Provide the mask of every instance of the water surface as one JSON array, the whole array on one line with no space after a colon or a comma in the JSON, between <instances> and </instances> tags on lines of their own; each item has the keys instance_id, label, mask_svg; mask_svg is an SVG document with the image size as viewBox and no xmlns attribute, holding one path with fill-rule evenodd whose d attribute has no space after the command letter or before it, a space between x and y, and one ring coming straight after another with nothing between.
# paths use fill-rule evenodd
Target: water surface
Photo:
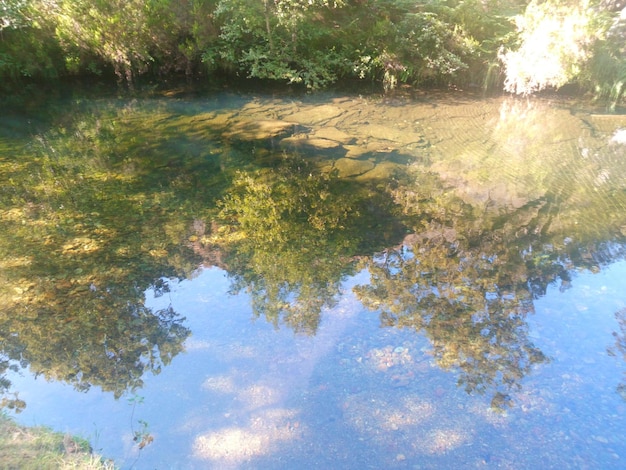
<instances>
[{"instance_id":1,"label":"water surface","mask_svg":"<svg viewBox=\"0 0 626 470\"><path fill-rule=\"evenodd\" d=\"M127 468L623 468L626 457L626 305L624 245L626 230L626 175L623 116L598 113L562 99L475 98L465 94L380 97L351 95L279 96L248 93L171 93L131 98L103 96L58 100L36 116L12 111L0 119L0 243L3 311L0 315L4 404L24 424L42 424L88 437L97 450Z\"/></svg>"}]
</instances>

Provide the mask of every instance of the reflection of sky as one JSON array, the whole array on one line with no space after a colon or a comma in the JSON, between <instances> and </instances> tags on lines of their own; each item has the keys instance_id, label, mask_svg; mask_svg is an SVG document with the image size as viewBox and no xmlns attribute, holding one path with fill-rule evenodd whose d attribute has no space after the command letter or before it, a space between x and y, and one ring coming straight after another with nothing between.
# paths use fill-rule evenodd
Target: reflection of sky
<instances>
[{"instance_id":1,"label":"reflection of sky","mask_svg":"<svg viewBox=\"0 0 626 470\"><path fill-rule=\"evenodd\" d=\"M350 280L338 305L324 314L318 334L314 338L297 336L284 327L277 331L262 319L252 320L248 296L228 296L229 280L216 268L204 270L194 279L174 285L171 293L147 301L152 308L171 305L186 318L193 335L186 341L186 350L157 376L147 376L145 387L135 393L144 400L133 408L125 397L117 401L97 390L80 394L63 385L29 377L10 377L28 406L18 420L26 424L42 424L90 438L96 450L114 458L126 469L138 458L134 468L466 468L624 468L626 459L626 404L615 391L626 370L622 357L610 357L606 350L614 345L615 312L626 306L626 262L618 262L598 274L579 273L565 293L552 286L546 296L535 301L535 314L529 317L531 339L551 359L523 380L521 390L513 395L515 407L502 416L489 410L489 396L469 396L455 385L456 376L432 366L427 340L407 331L379 328L377 314L363 311L350 292L350 286L367 280L364 274ZM132 433L142 429L137 420L144 420L155 441L138 454ZM388 368L380 363L386 353L402 361Z\"/></svg>"}]
</instances>

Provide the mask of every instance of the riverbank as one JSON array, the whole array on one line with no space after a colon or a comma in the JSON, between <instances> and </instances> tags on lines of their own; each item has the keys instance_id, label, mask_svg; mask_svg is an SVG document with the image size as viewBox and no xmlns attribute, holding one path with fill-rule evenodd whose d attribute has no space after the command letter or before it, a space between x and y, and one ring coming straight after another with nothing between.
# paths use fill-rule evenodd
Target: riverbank
<instances>
[{"instance_id":1,"label":"riverbank","mask_svg":"<svg viewBox=\"0 0 626 470\"><path fill-rule=\"evenodd\" d=\"M10 417L0 414L0 460L2 469L66 469L89 470L111 470L115 468L113 463L92 452L90 444L82 438L54 431L46 427L27 427L16 424Z\"/></svg>"}]
</instances>

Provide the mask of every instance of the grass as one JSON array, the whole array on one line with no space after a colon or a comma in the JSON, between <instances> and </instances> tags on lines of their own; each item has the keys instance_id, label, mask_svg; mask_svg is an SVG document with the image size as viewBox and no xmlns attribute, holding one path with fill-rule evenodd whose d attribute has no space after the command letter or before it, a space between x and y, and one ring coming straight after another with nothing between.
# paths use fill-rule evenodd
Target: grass
<instances>
[{"instance_id":1,"label":"grass","mask_svg":"<svg viewBox=\"0 0 626 470\"><path fill-rule=\"evenodd\" d=\"M8 416L0 413L0 470L56 469L91 470L111 470L115 468L112 462L107 461L100 456L92 453L89 443L84 439L53 431L45 427L26 427L18 425Z\"/></svg>"}]
</instances>

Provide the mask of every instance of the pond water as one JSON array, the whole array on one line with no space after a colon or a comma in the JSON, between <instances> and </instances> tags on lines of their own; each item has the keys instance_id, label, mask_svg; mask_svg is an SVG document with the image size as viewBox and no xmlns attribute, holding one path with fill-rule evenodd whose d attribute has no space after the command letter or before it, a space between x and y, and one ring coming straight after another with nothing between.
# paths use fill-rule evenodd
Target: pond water
<instances>
[{"instance_id":1,"label":"pond water","mask_svg":"<svg viewBox=\"0 0 626 470\"><path fill-rule=\"evenodd\" d=\"M573 468L606 469L626 467L626 116L604 114L562 98L482 98L460 93L381 96L331 93L300 96L228 91L193 93L172 91L128 97L111 95L62 97L0 115L0 329L2 406L20 422L82 435L121 468L153 469L324 468Z\"/></svg>"}]
</instances>

